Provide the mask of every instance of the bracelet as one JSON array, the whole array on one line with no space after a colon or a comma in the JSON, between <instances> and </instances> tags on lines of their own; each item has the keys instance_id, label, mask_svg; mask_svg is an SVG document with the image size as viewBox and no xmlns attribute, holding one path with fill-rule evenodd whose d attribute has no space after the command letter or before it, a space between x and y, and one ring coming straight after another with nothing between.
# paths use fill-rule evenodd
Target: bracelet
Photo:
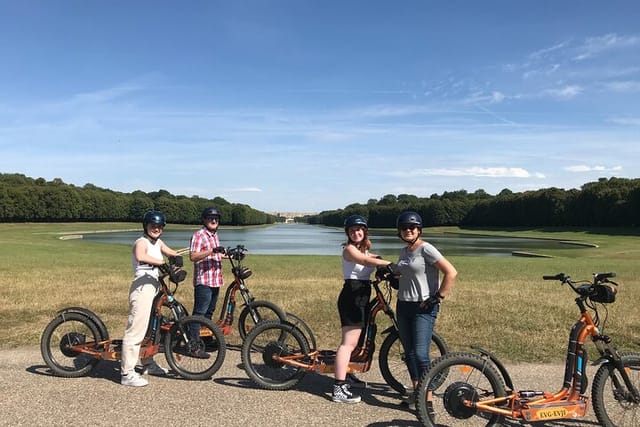
<instances>
[{"instance_id":1,"label":"bracelet","mask_svg":"<svg viewBox=\"0 0 640 427\"><path fill-rule=\"evenodd\" d=\"M446 298L438 291L436 294L436 295L438 298L443 300L444 299Z\"/></svg>"}]
</instances>

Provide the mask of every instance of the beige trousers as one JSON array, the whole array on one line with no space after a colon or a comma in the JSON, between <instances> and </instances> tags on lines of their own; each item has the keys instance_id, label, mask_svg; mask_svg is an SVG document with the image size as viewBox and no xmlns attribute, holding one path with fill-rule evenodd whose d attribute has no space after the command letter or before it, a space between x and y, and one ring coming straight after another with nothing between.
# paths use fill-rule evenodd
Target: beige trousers
<instances>
[{"instance_id":1,"label":"beige trousers","mask_svg":"<svg viewBox=\"0 0 640 427\"><path fill-rule=\"evenodd\" d=\"M153 276L145 275L135 279L131 285L129 297L129 313L127 325L125 330L122 344L121 363L121 374L124 375L134 371L138 361L141 343L145 336L147 329L154 298L159 289L159 282Z\"/></svg>"}]
</instances>

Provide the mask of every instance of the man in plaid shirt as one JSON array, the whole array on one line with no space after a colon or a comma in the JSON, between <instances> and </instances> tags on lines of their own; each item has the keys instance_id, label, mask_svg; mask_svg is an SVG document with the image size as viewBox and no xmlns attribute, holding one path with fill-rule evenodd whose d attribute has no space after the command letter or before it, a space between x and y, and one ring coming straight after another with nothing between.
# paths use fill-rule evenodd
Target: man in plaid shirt
<instances>
[{"instance_id":1,"label":"man in plaid shirt","mask_svg":"<svg viewBox=\"0 0 640 427\"><path fill-rule=\"evenodd\" d=\"M206 207L201 214L203 227L194 233L190 242L190 259L194 264L193 282L194 286L194 302L193 315L199 315L211 319L215 310L220 288L223 284L222 263L224 248L220 246L217 232L221 217L220 212L214 207Z\"/></svg>"}]
</instances>

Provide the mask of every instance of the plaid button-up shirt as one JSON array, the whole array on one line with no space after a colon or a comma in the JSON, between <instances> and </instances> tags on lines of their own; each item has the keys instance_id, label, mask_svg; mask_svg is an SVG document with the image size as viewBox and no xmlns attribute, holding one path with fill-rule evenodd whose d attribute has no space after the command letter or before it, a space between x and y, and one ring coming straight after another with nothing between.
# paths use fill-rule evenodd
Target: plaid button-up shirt
<instances>
[{"instance_id":1,"label":"plaid button-up shirt","mask_svg":"<svg viewBox=\"0 0 640 427\"><path fill-rule=\"evenodd\" d=\"M194 286L201 285L211 287L219 287L223 285L222 266L222 255L219 253L214 253L201 260L194 262L194 267L193 282ZM190 248L190 252L200 252L209 250L220 246L217 233L212 233L205 226L194 233L191 239Z\"/></svg>"}]
</instances>

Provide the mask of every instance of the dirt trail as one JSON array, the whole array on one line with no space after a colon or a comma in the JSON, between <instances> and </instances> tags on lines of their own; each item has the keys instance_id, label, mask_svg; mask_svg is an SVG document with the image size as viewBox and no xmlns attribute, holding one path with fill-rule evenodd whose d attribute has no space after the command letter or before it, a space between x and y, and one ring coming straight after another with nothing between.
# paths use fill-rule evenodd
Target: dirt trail
<instances>
[{"instance_id":1,"label":"dirt trail","mask_svg":"<svg viewBox=\"0 0 640 427\"><path fill-rule=\"evenodd\" d=\"M0 426L64 426L80 424L118 426L123 425L137 425L246 426L419 426L414 412L399 403L398 395L385 384L376 366L361 377L370 383L369 388L363 391L363 403L351 405L333 403L330 398L331 376L308 374L294 390L280 392L257 389L239 366L240 356L237 348L231 347L220 371L210 381L187 381L173 377L165 378L151 377L149 386L141 388L127 388L119 384L119 363L101 362L91 376L77 379L66 379L51 376L40 355L39 348L0 350L0 381L2 388L0 403ZM527 364L508 367L517 386L555 390L561 382L563 367L555 365L531 365ZM586 420L546 424L556 426L597 426L592 413ZM155 356L159 363L166 366L163 356Z\"/></svg>"}]
</instances>

